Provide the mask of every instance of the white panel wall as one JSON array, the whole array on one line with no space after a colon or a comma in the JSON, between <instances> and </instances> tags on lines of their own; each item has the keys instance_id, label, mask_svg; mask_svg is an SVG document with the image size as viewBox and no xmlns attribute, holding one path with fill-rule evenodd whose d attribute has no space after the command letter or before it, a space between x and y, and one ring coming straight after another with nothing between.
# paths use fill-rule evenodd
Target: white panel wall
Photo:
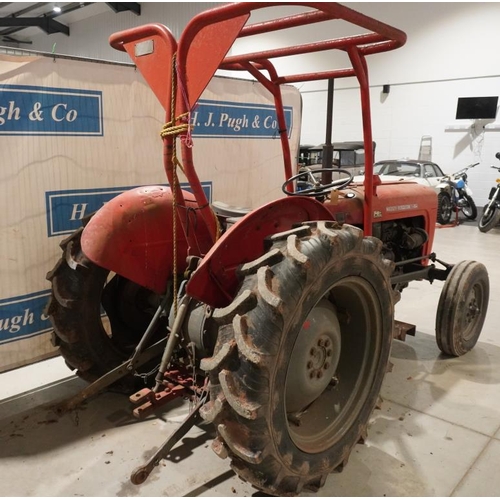
<instances>
[{"instance_id":1,"label":"white panel wall","mask_svg":"<svg viewBox=\"0 0 500 500\"><path fill-rule=\"evenodd\" d=\"M472 123L454 121L458 96L500 95L500 59L497 54L500 43L500 3L390 3L345 3L345 5L399 28L408 34L408 43L399 50L369 57L372 92L374 139L377 143L376 158L417 157L421 135L432 135L433 159L449 173L477 160L482 164L470 173L471 184L478 204L484 203L495 176L488 166L496 161L493 154L500 149L500 131L477 128L464 129ZM41 36L36 38L33 49L51 50L55 41L57 52L124 61L128 57L111 49L106 42L110 33L148 22L160 22L168 25L177 37L192 15L217 4L211 3L142 3L142 15L108 12L87 20L71 25L71 38L61 35ZM336 81L334 141L361 139L359 104L355 80ZM304 108L301 143L316 144L325 142L326 82L299 86L304 98ZM310 55L298 64L287 59L278 62L280 72L295 71L298 65L303 70L325 69L332 60L324 55ZM234 51L255 50L281 45L284 37L297 42L297 36L284 31L262 40L244 39ZM337 32L333 33L320 25L304 29L303 38L309 40L350 33L348 28L339 23ZM380 99L382 84L391 84L391 91L385 100ZM291 12L294 8L278 7L283 13ZM452 130L452 126L462 126L463 130ZM257 13L256 17L262 20L263 14Z\"/></svg>"}]
</instances>

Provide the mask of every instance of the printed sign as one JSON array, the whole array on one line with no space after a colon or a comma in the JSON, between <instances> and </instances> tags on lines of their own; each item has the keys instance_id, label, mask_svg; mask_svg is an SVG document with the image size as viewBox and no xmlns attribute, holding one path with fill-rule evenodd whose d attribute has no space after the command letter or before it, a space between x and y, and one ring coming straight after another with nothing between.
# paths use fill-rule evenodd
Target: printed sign
<instances>
[{"instance_id":1,"label":"printed sign","mask_svg":"<svg viewBox=\"0 0 500 500\"><path fill-rule=\"evenodd\" d=\"M7 343L35 336L53 330L50 321L43 313L51 292L47 290L22 296L0 300L0 344Z\"/></svg>"},{"instance_id":2,"label":"printed sign","mask_svg":"<svg viewBox=\"0 0 500 500\"><path fill-rule=\"evenodd\" d=\"M82 225L82 221L119 194L139 184L168 183L161 165L162 147L159 132L165 116L153 93L133 65L111 65L69 58L46 57L17 51L15 56L0 54L0 128L1 180L4 196L0 196L0 212L2 216L0 254L0 373L58 353L50 341L51 324L42 314L49 297L50 283L44 278L62 255L58 243ZM196 123L193 154L197 173L203 184L208 200L218 199L233 207L258 207L283 196L280 188L283 178L279 132L271 94L255 81L215 77L204 90L200 104L193 111L192 118ZM301 94L295 86L285 84L281 90L286 110L286 123L292 152L298 151L301 114Z\"/></svg>"},{"instance_id":3,"label":"printed sign","mask_svg":"<svg viewBox=\"0 0 500 500\"><path fill-rule=\"evenodd\" d=\"M191 114L191 122L194 127L193 132L194 137L253 138L279 138L279 128L274 106L248 103L240 103L220 101L213 101L200 99L195 109ZM291 106L284 106L286 126L289 138L291 138L293 110Z\"/></svg>"},{"instance_id":4,"label":"printed sign","mask_svg":"<svg viewBox=\"0 0 500 500\"><path fill-rule=\"evenodd\" d=\"M116 196L121 193L139 186L108 188L98 189L88 189L57 191L50 191L45 193L47 218L47 232L49 237L54 236L58 236L70 234L81 226L81 220L86 216L98 210L107 202ZM212 182L202 182L202 187L209 202L212 202ZM191 191L187 183L181 183L182 190Z\"/></svg>"},{"instance_id":5,"label":"printed sign","mask_svg":"<svg viewBox=\"0 0 500 500\"><path fill-rule=\"evenodd\" d=\"M103 136L102 91L97 91L1 84L0 89L0 135L28 135Z\"/></svg>"}]
</instances>

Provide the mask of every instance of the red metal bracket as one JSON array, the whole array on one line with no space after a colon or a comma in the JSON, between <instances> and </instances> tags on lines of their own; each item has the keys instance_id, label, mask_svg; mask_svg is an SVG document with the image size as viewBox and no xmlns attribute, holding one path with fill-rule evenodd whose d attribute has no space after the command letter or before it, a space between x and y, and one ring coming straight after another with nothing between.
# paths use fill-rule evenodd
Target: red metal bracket
<instances>
[{"instance_id":1,"label":"red metal bracket","mask_svg":"<svg viewBox=\"0 0 500 500\"><path fill-rule=\"evenodd\" d=\"M139 405L133 411L134 416L141 419L146 417L161 407L173 400L179 397L190 397L196 394L200 394L204 383L200 379L200 385L196 384L192 376L179 370L171 370L164 373L164 383L165 389L156 393L152 390L147 388L140 390L129 397L130 402L134 405Z\"/></svg>"}]
</instances>

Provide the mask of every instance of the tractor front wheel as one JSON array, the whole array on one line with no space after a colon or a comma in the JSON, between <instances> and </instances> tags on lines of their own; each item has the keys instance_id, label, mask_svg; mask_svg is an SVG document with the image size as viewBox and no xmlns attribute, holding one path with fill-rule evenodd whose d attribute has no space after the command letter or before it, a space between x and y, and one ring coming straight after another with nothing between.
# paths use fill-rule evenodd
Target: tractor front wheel
<instances>
[{"instance_id":1,"label":"tractor front wheel","mask_svg":"<svg viewBox=\"0 0 500 500\"><path fill-rule=\"evenodd\" d=\"M436 339L439 349L445 354L453 356L460 356L471 350L475 345L480 335L487 311L489 296L489 280L487 270L483 264L473 261L461 261L454 266L446 280L439 299L436 320Z\"/></svg>"},{"instance_id":2,"label":"tractor front wheel","mask_svg":"<svg viewBox=\"0 0 500 500\"><path fill-rule=\"evenodd\" d=\"M218 434L213 444L214 451L222 457L230 456L233 469L258 489L274 495L295 495L305 488L316 489L322 486L328 474L343 469L354 445L365 437L369 418L375 406L387 367L393 329L393 300L389 277L393 264L381 256L382 243L373 237L364 238L361 229L329 222L307 223L290 231L271 236L272 246L267 254L241 268L244 279L239 293L230 306L214 311L214 318L221 324L213 357L204 359L200 366L210 374L210 401L201 409L203 418L214 423Z\"/></svg>"}]
</instances>

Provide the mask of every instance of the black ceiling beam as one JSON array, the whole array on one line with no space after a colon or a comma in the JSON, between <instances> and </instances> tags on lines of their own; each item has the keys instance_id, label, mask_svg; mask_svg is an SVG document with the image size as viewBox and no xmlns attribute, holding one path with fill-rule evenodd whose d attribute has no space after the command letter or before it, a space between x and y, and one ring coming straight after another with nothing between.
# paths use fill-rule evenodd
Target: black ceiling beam
<instances>
[{"instance_id":1,"label":"black ceiling beam","mask_svg":"<svg viewBox=\"0 0 500 500\"><path fill-rule=\"evenodd\" d=\"M31 44L34 42L30 41L27 41L15 39L9 36L3 36L2 39L2 41L7 43L26 44Z\"/></svg>"},{"instance_id":2,"label":"black ceiling beam","mask_svg":"<svg viewBox=\"0 0 500 500\"><path fill-rule=\"evenodd\" d=\"M28 6L18 11L11 13L10 16L15 17L22 16L27 13L43 7L47 4L43 2L39 2Z\"/></svg>"},{"instance_id":3,"label":"black ceiling beam","mask_svg":"<svg viewBox=\"0 0 500 500\"><path fill-rule=\"evenodd\" d=\"M52 18L74 11L87 6L92 5L93 2L75 2L62 6L62 10L61 13L56 13L52 11L48 12L43 15L44 16ZM47 6L47 3L38 3L24 9L20 11L15 12L9 15L15 17L27 12L33 10L42 6ZM19 27L0 31L0 36L7 36L21 31L25 27Z\"/></svg>"},{"instance_id":4,"label":"black ceiling beam","mask_svg":"<svg viewBox=\"0 0 500 500\"><path fill-rule=\"evenodd\" d=\"M15 27L20 28L36 26L40 28L48 34L59 33L63 33L69 36L70 32L69 27L57 21L50 17L41 17L32 18L24 17L8 17L0 18L0 26L5 27Z\"/></svg>"},{"instance_id":5,"label":"black ceiling beam","mask_svg":"<svg viewBox=\"0 0 500 500\"><path fill-rule=\"evenodd\" d=\"M107 5L116 13L124 12L126 11L130 11L139 16L141 15L141 6L140 4L136 2L118 3L110 3L106 2L106 6Z\"/></svg>"},{"instance_id":6,"label":"black ceiling beam","mask_svg":"<svg viewBox=\"0 0 500 500\"><path fill-rule=\"evenodd\" d=\"M31 5L21 10L14 12L10 14L6 17L14 17L21 16L31 11L39 8L44 6L46 4L42 3L37 3L32 5ZM23 29L24 28L12 28L10 29L1 31L0 36L2 35L6 35L6 36L17 32Z\"/></svg>"}]
</instances>

